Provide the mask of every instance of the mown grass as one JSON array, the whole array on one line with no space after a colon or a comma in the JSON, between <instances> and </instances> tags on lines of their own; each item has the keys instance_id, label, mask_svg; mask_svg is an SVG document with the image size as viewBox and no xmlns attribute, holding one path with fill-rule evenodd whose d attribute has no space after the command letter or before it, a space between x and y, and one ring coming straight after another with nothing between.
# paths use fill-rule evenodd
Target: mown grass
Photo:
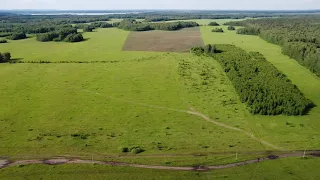
<instances>
[{"instance_id":1,"label":"mown grass","mask_svg":"<svg viewBox=\"0 0 320 180\"><path fill-rule=\"evenodd\" d=\"M115 167L109 166L88 164L84 165L59 165L55 166L41 165L28 165L20 167L11 167L3 169L0 169L0 179L16 179L14 180L23 179L71 179L131 179L167 179L212 179L266 179L275 180L279 179L288 180L298 179L311 180L319 179L320 175L318 171L319 158L311 158L307 159L295 158L286 158L288 159L283 159L271 161L267 161L256 164L252 164L244 166L227 169L219 169L212 171L205 172L183 171L153 170L155 169L142 169L130 167Z\"/></svg>"}]
</instances>

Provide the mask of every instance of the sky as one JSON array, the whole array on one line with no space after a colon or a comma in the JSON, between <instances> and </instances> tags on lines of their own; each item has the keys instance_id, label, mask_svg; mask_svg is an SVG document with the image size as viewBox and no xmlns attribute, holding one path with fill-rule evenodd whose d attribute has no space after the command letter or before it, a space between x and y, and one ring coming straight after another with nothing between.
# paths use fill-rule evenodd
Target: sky
<instances>
[{"instance_id":1,"label":"sky","mask_svg":"<svg viewBox=\"0 0 320 180\"><path fill-rule=\"evenodd\" d=\"M0 0L0 9L45 9L68 10L109 10L132 9L183 9L206 10L301 10L320 9L320 0Z\"/></svg>"}]
</instances>

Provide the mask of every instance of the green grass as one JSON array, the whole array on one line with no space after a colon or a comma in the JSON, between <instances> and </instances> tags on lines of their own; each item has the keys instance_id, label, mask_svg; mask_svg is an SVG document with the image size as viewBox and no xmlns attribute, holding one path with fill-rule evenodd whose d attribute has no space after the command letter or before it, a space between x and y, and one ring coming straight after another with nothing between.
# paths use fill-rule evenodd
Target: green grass
<instances>
[{"instance_id":1,"label":"green grass","mask_svg":"<svg viewBox=\"0 0 320 180\"><path fill-rule=\"evenodd\" d=\"M223 179L263 179L278 180L276 179L291 180L299 179L308 180L315 180L320 178L320 175L318 171L318 166L320 162L318 158L300 159L302 158L289 158L272 161L265 161L265 162L227 169L221 169L205 172L181 171L156 170L150 169L143 169L128 167L117 167L98 165L87 164L85 165L60 165L56 166L40 165L29 165L21 167L11 167L3 169L0 169L0 179L4 179L8 180L13 179L17 180L20 179L30 180L37 179L80 179L78 180L87 179L137 179L141 180L146 179L166 179L164 180L175 179Z\"/></svg>"},{"instance_id":2,"label":"green grass","mask_svg":"<svg viewBox=\"0 0 320 180\"><path fill-rule=\"evenodd\" d=\"M141 58L149 56L156 53L140 52L122 52L122 47L125 41L129 31L125 31L114 28L107 28L105 29L97 29L96 32L84 33L84 37L86 41L78 43L56 42L40 42L36 41L35 37L22 40L14 41L10 41L5 45L2 44L0 47L0 52L11 52L12 58L16 59L20 59L22 61L50 61L54 62L61 61L125 61L130 60L136 58Z\"/></svg>"},{"instance_id":3,"label":"green grass","mask_svg":"<svg viewBox=\"0 0 320 180\"><path fill-rule=\"evenodd\" d=\"M320 90L320 79L313 74L294 60L282 54L279 46L268 43L257 36L239 35L234 31L228 31L226 26L221 27L225 30L225 33L217 33L211 32L212 27L200 27L205 44L233 44L248 51L257 51L263 54L267 59L270 62L287 76L301 91L305 96L313 101L317 106L310 111L308 115L304 116L254 116L245 112L243 116L232 117L230 121L226 121L230 124L238 123L241 121L246 124L247 128L251 130L255 134L259 134L262 139L273 142L284 148L294 148L298 149L319 148L320 144L317 140L320 136L318 129L320 128L320 104L320 98L319 94ZM294 127L287 126L285 122L293 123ZM213 115L216 113L208 111L207 114Z\"/></svg>"},{"instance_id":4,"label":"green grass","mask_svg":"<svg viewBox=\"0 0 320 180\"><path fill-rule=\"evenodd\" d=\"M185 110L192 106L197 109L193 101L199 98L200 94L196 92L188 93L193 90L191 86L180 83L180 77L178 71L180 61L187 60L202 65L200 60L189 54L175 54L161 55L142 61L129 61L120 63L96 64L1 64L1 76L12 74L1 81L0 102L2 110L0 115L1 119L0 134L2 143L0 150L0 154L7 155L16 155L33 154L44 155L97 153L104 154L119 154L118 146L140 145L145 150L145 154L212 152L228 151L261 150L268 149L244 135L238 132L218 127L197 117L185 113L151 107L149 105ZM210 89L203 98L211 95L216 107L220 106L222 99L236 98L230 84L215 61L206 60L209 66L214 68L213 72L217 78L212 82L212 86L220 86L225 90L224 97L212 96L220 89ZM71 134L89 135L87 139L75 138ZM199 72L194 71L193 78L200 78ZM161 143L163 150L157 149L157 143ZM224 108L220 111L225 111L234 106ZM191 83L201 83L197 80ZM208 106L209 110L215 106ZM222 79L227 83L221 83Z\"/></svg>"},{"instance_id":5,"label":"green grass","mask_svg":"<svg viewBox=\"0 0 320 180\"><path fill-rule=\"evenodd\" d=\"M186 167L203 165L204 166L221 165L226 164L240 162L259 158L268 156L266 155L268 154L258 154L250 155L246 154L234 153L229 153L225 154L218 154L202 156L187 155L177 156L176 157L168 155L168 156L151 157L135 156L127 157L129 156L118 157L114 157L106 159L102 159L106 161L120 162L124 162L138 164L147 164L165 166L173 166Z\"/></svg>"},{"instance_id":6,"label":"green grass","mask_svg":"<svg viewBox=\"0 0 320 180\"><path fill-rule=\"evenodd\" d=\"M308 149L319 149L320 106L320 80L293 60L281 54L280 47L270 44L255 36L242 36L226 30L226 33L211 33L212 27L201 26L204 43L219 44L223 43L234 44L246 50L259 51L291 80L309 98L317 105L307 116L296 117L284 116L254 116L247 112L245 105L241 103L232 85L217 61L211 58L199 57L186 53L124 52L121 49L129 32L114 28L108 29L99 29L95 32L83 34L87 41L79 43L38 42L33 38L16 41L11 41L7 44L0 45L0 52L7 51L11 52L14 58L23 58L22 61L49 61L53 62L68 61L106 61L111 63L71 64L0 64L0 81L0 156L8 156L12 158L38 158L59 155L71 155L89 157L93 154L100 156L108 155L113 156L120 154L118 147L137 145L145 150L140 156L151 154L187 154L213 152L256 151L271 150L240 132L226 129L195 116L173 110L188 110L192 107L215 120L250 133L285 150ZM176 158L172 164L187 165L191 163L213 163L212 159L217 158L219 163L232 162L231 158L225 161L215 157L190 161L189 157L183 160ZM135 162L158 164L157 158L149 159L135 160ZM210 20L198 20L205 23ZM213 20L219 23L225 20ZM71 137L76 134L83 137Z\"/></svg>"}]
</instances>

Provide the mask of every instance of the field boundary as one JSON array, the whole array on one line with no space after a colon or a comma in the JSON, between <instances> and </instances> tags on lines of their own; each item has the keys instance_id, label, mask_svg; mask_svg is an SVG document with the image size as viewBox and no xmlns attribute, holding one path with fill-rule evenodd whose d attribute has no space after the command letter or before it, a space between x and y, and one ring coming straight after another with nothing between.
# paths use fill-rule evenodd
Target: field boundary
<instances>
[{"instance_id":1,"label":"field boundary","mask_svg":"<svg viewBox=\"0 0 320 180\"><path fill-rule=\"evenodd\" d=\"M320 150L316 150L312 151L308 151L308 153L304 152L298 152L289 154L275 155L269 155L265 157L244 161L233 163L225 164L223 165L205 166L200 165L198 166L185 167L173 166L147 165L143 164L137 164L120 162L110 161L97 161L93 160L73 159L63 158L59 157L59 158L46 159L36 160L38 159L22 160L13 161L5 160L0 160L0 169L9 167L36 164L58 165L65 164L95 164L112 166L133 167L137 168L154 169L170 170L185 171L207 171L217 169L225 169L234 167L247 165L255 163L258 163L269 160L274 160L282 158L293 157L303 157L301 158L310 157L320 157Z\"/></svg>"}]
</instances>

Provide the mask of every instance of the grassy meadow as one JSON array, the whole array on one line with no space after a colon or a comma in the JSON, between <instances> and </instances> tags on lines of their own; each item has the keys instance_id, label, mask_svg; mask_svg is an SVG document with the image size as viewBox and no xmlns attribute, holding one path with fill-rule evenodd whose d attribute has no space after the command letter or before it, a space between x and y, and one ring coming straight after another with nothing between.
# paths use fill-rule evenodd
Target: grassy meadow
<instances>
[{"instance_id":1,"label":"grassy meadow","mask_svg":"<svg viewBox=\"0 0 320 180\"><path fill-rule=\"evenodd\" d=\"M208 26L206 27L200 27L205 44L233 44L248 51L256 51L262 53L266 58L270 62L278 69L284 73L301 91L305 96L314 102L317 106L310 111L308 115L304 116L258 116L247 115L249 116L246 120L253 131L259 133L267 135L274 134L273 141L278 141L277 138L280 140L279 145L284 147L293 144L297 148L305 149L302 147L309 148L319 148L320 144L317 140L320 134L318 130L320 126L319 118L320 120L320 98L319 94L320 90L320 78L315 76L315 75L292 59L282 54L279 46L268 43L257 36L243 35L239 35L234 31L228 31L226 26L222 26L225 32L226 33L215 33L211 32L213 28ZM287 125L287 122L292 125Z\"/></svg>"},{"instance_id":2,"label":"grassy meadow","mask_svg":"<svg viewBox=\"0 0 320 180\"><path fill-rule=\"evenodd\" d=\"M46 42L40 43L34 38L30 38L22 40L14 41L10 41L6 44L1 44L0 48L0 52L11 52L13 58L19 61L24 61L28 62L33 61L39 62L40 61L48 61L52 62L63 61L90 61L88 62L97 61L127 61L131 59L147 57L154 54L146 52L125 52L121 51L124 43L130 31L125 31L114 28L108 28L106 29L98 29L94 31L96 32L84 33L83 35L86 40L82 42L78 43L56 42Z\"/></svg>"},{"instance_id":3,"label":"grassy meadow","mask_svg":"<svg viewBox=\"0 0 320 180\"><path fill-rule=\"evenodd\" d=\"M0 96L3 111L1 111L1 139L3 143L0 149L1 154L14 155L33 154L37 149L37 154L79 154L91 152L105 154L119 154L118 147L125 146L138 145L145 149L145 154L180 153L234 151L244 151L248 149L265 150L263 146L244 135L237 132L218 127L197 117L178 111L187 110L191 107L198 109L197 105L203 103L199 97L204 99L209 98L215 103L211 103L209 109L219 107L222 100L236 99L236 95L233 91L231 85L216 62L206 60L207 65L215 69L211 72L218 78L212 80L212 85L220 89L211 89L203 85L200 92L189 84L201 83L201 77L198 69L185 69L192 74L192 79L181 78L178 72L179 62L188 60L197 68L201 68L201 60L188 54L169 54L156 56L151 59L118 63L70 64L2 64L1 75L13 74L7 78L0 81L2 85ZM223 116L225 111L232 111L234 105L229 105L220 112ZM86 135L88 138L72 137L73 134ZM219 90L223 91L220 96L215 97Z\"/></svg>"},{"instance_id":4,"label":"grassy meadow","mask_svg":"<svg viewBox=\"0 0 320 180\"><path fill-rule=\"evenodd\" d=\"M208 57L200 57L187 53L177 53L121 51L129 32L114 28L98 29L93 32L83 34L86 41L78 43L52 42L39 42L32 38L0 44L0 52L10 51L14 59L27 63L0 64L0 82L0 156L6 156L12 159L23 159L67 155L89 158L93 155L105 160L164 165L168 162L173 166L180 166L200 164L209 165L233 162L257 157L245 154L237 160L233 157L235 152L270 151L274 149L259 142L246 134L252 134L257 138L278 147L276 150L291 150L320 149L320 137L320 79L293 60L281 54L280 47L266 42L258 37L239 35L223 26L225 33L214 33L210 31L216 27L200 26L204 44L233 44L249 51L259 51L277 68L281 71L310 99L318 106L314 108L305 116L263 116L250 114L240 100L227 76L216 60ZM56 166L34 165L17 168L13 167L0 170L0 176L6 179L24 177L31 179L39 178L66 179L72 174L72 178L119 179L123 179L129 175L136 179L158 177L163 179L190 178L260 179L264 177L294 179L293 175L302 179L311 179L317 175L315 165L320 159L305 159L290 158L278 160L274 163L270 161L236 168L203 173L160 171L119 167L107 167L96 165L68 165ZM185 112L191 109L197 110L213 120L241 130L237 131L220 126ZM128 147L138 145L145 151L140 154L122 153L119 147ZM231 20L202 20L194 20L203 25L215 21L221 24ZM194 158L193 153L227 153L223 154ZM300 167L310 168L310 174L306 174ZM56 63L33 63L41 61L58 62ZM171 154L181 155L181 157L170 157ZM141 177L141 172L146 173L147 177ZM75 62L93 62L91 63L73 63ZM274 169L276 163L280 168ZM14 172L15 176L9 176Z\"/></svg>"}]
</instances>

